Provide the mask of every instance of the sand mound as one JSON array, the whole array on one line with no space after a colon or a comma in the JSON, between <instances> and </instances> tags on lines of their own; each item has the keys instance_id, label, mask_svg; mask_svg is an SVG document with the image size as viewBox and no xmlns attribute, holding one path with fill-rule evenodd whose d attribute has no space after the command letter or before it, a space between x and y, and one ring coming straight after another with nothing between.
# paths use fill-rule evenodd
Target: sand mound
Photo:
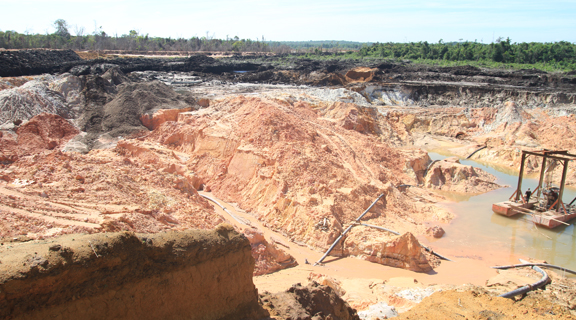
<instances>
[{"instance_id":1,"label":"sand mound","mask_svg":"<svg viewBox=\"0 0 576 320\"><path fill-rule=\"evenodd\" d=\"M511 299L496 297L487 294L470 291L459 292L450 290L452 291L437 292L426 298L415 307L405 313L400 314L396 319L453 319L457 318L480 319L549 319L553 318L560 319L575 319L567 309L545 300L539 299L526 298L518 302Z\"/></svg>"},{"instance_id":2,"label":"sand mound","mask_svg":"<svg viewBox=\"0 0 576 320\"><path fill-rule=\"evenodd\" d=\"M124 136L135 131L144 130L148 130L141 124L140 117L146 113L153 113L160 109L179 109L190 108L195 105L195 101L191 96L179 94L161 82L151 82L147 83L126 83L119 87L119 91L115 97L104 105L97 106L102 103L93 103L93 107L86 111L83 118L87 132L108 132L113 136ZM88 97L87 100L95 100Z\"/></svg>"},{"instance_id":3,"label":"sand mound","mask_svg":"<svg viewBox=\"0 0 576 320\"><path fill-rule=\"evenodd\" d=\"M249 239L252 249L252 254L256 261L254 272L255 276L271 273L283 269L295 266L298 264L293 257L281 250L273 243L268 242L265 238L262 232L251 228L246 228L243 233Z\"/></svg>"},{"instance_id":4,"label":"sand mound","mask_svg":"<svg viewBox=\"0 0 576 320\"><path fill-rule=\"evenodd\" d=\"M365 210L381 192L386 195L365 218L374 224L391 226L397 230L415 231L414 221L439 220L442 215L429 204L413 201L410 195L398 191L393 186L412 179L404 174L405 162L403 155L373 135L352 130L345 122L319 117L323 110L302 102L277 101L255 98L236 97L212 104L209 109L180 114L179 122L165 122L145 139L165 145L175 151L185 153L190 157L185 164L218 197L226 201L237 203L242 209L252 212L270 228L286 233L293 240L306 243L318 249L326 249L353 219ZM362 242L366 236L352 232L346 243ZM376 232L374 242L391 240L388 234ZM363 247L362 252L370 256L371 248ZM344 111L330 111L335 115L348 113ZM349 108L344 104L335 104L336 107Z\"/></svg>"},{"instance_id":5,"label":"sand mound","mask_svg":"<svg viewBox=\"0 0 576 320\"><path fill-rule=\"evenodd\" d=\"M40 116L19 129L25 139L17 139L28 142L25 146L30 156L4 159L11 165L0 171L0 238L21 237L35 239L47 239L61 234L127 231L156 233L167 230L211 229L224 220L204 198L200 197L196 190L202 184L197 176L186 168L185 161L189 156L165 148L160 145L141 142L137 140L121 141L115 149L93 151L85 155L74 153L65 153L55 150L45 152L38 146L40 138L46 136L54 137L54 133L45 133L45 126L61 129L66 127L58 122L59 116L46 114ZM257 264L254 273L263 274L296 265L296 261L273 243L266 241L259 232L249 229L246 233L252 244L252 251ZM18 144L14 141L13 150L20 150ZM42 134L28 136L36 130ZM48 121L54 117L57 121Z\"/></svg>"},{"instance_id":6,"label":"sand mound","mask_svg":"<svg viewBox=\"0 0 576 320\"><path fill-rule=\"evenodd\" d=\"M360 320L355 310L350 307L331 287L313 282L305 287L300 284L294 285L286 291L274 294L266 292L260 295L260 300L264 309L267 310L274 319L323 319L346 320Z\"/></svg>"},{"instance_id":7,"label":"sand mound","mask_svg":"<svg viewBox=\"0 0 576 320\"><path fill-rule=\"evenodd\" d=\"M72 118L74 114L66 102L65 98L57 92L49 89L47 82L39 80L33 80L25 83L19 87L0 91L0 124L10 121L19 120L27 120L43 112L57 114L65 118Z\"/></svg>"},{"instance_id":8,"label":"sand mound","mask_svg":"<svg viewBox=\"0 0 576 320\"><path fill-rule=\"evenodd\" d=\"M0 237L24 235L34 239L51 237L55 235L81 231L86 232L117 231L156 232L172 229L180 230L191 228L209 229L214 227L223 220L204 199L199 196L184 176L167 171L160 161L169 161L158 156L152 163L128 158L119 154L122 150L94 151L86 155L54 151L38 154L33 157L22 157L0 172L8 181L0 180L0 208L3 216L25 217L28 223L15 228L8 221L0 220Z\"/></svg>"},{"instance_id":9,"label":"sand mound","mask_svg":"<svg viewBox=\"0 0 576 320\"><path fill-rule=\"evenodd\" d=\"M36 154L46 150L58 149L80 132L65 119L55 114L42 113L34 117L29 121L17 128L16 133L7 132L0 134L0 156L12 155L17 157Z\"/></svg>"},{"instance_id":10,"label":"sand mound","mask_svg":"<svg viewBox=\"0 0 576 320\"><path fill-rule=\"evenodd\" d=\"M457 157L451 157L435 163L429 168L425 179L424 184L427 188L431 188L445 191L449 191L465 193L482 193L500 188L501 186L495 183L496 177L480 169L467 165L461 165Z\"/></svg>"},{"instance_id":11,"label":"sand mound","mask_svg":"<svg viewBox=\"0 0 576 320\"><path fill-rule=\"evenodd\" d=\"M360 258L385 265L401 268L418 272L428 272L432 270L434 265L440 264L437 260L431 257L422 247L414 235L408 232L389 241L384 242L376 237L377 241L373 241L368 235L366 230L356 231L364 236L364 241L356 243L348 243L345 248L347 253L353 255L358 255ZM373 231L371 234L376 235Z\"/></svg>"}]
</instances>

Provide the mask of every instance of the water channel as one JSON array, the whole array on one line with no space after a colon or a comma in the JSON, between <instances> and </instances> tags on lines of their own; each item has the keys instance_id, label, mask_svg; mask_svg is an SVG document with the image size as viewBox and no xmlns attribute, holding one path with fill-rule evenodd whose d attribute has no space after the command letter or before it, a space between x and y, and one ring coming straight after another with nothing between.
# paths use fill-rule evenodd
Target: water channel
<instances>
[{"instance_id":1,"label":"water channel","mask_svg":"<svg viewBox=\"0 0 576 320\"><path fill-rule=\"evenodd\" d=\"M450 201L441 204L458 216L448 225L443 226L446 232L444 237L431 243L435 250L476 259L483 260L496 264L517 263L519 257L527 257L542 260L571 269L576 270L576 236L574 232L574 225L566 226L559 226L551 230L540 227L535 227L529 215L518 214L514 217L504 217L492 212L492 203L507 200L513 193L516 187L518 178L517 173L500 168L482 164L475 161L460 159L461 163L483 169L497 177L497 183L510 186L479 195L471 196L456 195L449 193L442 193ZM537 178L525 178L523 182L523 190L529 187L533 190L539 185ZM564 202L570 202L576 195L576 189L566 188L564 194ZM450 155L443 155L436 153L428 153L432 160L445 158Z\"/></svg>"}]
</instances>

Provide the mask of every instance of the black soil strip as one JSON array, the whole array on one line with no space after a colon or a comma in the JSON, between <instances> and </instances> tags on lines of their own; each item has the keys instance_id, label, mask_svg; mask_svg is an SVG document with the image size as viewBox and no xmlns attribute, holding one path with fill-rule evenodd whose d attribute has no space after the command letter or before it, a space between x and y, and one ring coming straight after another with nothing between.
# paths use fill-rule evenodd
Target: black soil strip
<instances>
[{"instance_id":1,"label":"black soil strip","mask_svg":"<svg viewBox=\"0 0 576 320\"><path fill-rule=\"evenodd\" d=\"M37 75L45 73L55 73L60 71L62 67L74 62L83 61L74 51L70 50L21 50L19 51L0 51L0 77L20 76L29 75Z\"/></svg>"}]
</instances>

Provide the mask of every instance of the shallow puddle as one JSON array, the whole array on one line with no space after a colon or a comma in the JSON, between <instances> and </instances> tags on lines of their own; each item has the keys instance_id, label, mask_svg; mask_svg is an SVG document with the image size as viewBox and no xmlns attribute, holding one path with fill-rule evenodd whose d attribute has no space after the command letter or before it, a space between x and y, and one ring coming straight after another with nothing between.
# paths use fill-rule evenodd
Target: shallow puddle
<instances>
[{"instance_id":1,"label":"shallow puddle","mask_svg":"<svg viewBox=\"0 0 576 320\"><path fill-rule=\"evenodd\" d=\"M461 164L471 165L482 169L498 177L497 183L510 186L483 194L472 196L447 193L441 193L452 201L440 204L457 214L457 218L448 225L443 226L446 232L444 237L431 243L435 250L441 253L487 261L496 264L519 263L517 259L529 257L541 260L545 260L549 263L576 270L576 238L573 225L557 227L551 230L535 226L529 215L520 214L512 218L503 216L493 213L492 208L493 203L507 200L513 193L517 184L517 174L510 170L487 166L471 160L460 160ZM538 185L538 179L524 177L522 189L530 187L533 191ZM576 190L567 187L564 192L564 202L570 202L576 195ZM428 153L433 160L442 159L447 156L436 153Z\"/></svg>"}]
</instances>

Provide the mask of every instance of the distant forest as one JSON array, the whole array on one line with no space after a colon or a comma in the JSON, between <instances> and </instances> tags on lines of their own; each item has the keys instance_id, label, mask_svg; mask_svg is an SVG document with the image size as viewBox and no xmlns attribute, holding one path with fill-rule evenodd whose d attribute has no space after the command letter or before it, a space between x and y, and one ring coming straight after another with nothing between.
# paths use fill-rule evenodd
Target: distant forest
<instances>
[{"instance_id":1,"label":"distant forest","mask_svg":"<svg viewBox=\"0 0 576 320\"><path fill-rule=\"evenodd\" d=\"M372 43L368 43L348 41L339 41L329 40L317 41L311 40L309 41L269 41L268 43L272 49L277 48L284 46L288 47L294 50L304 50L316 49L325 51L348 50L358 50L367 45L372 45Z\"/></svg>"},{"instance_id":2,"label":"distant forest","mask_svg":"<svg viewBox=\"0 0 576 320\"><path fill-rule=\"evenodd\" d=\"M418 61L425 60L457 61L476 62L482 61L487 62L521 64L546 64L555 65L560 68L576 70L576 45L565 41L550 43L513 43L509 38L505 40L500 39L490 44L484 44L476 42L459 42L445 43L441 40L437 43L431 44L427 42L409 43L379 43L363 47L357 53L362 56L398 58Z\"/></svg>"},{"instance_id":3,"label":"distant forest","mask_svg":"<svg viewBox=\"0 0 576 320\"><path fill-rule=\"evenodd\" d=\"M534 67L555 70L576 70L576 44L564 41L549 43L512 43L511 39L498 38L495 42L488 44L473 42L445 42L441 40L437 43L420 42L402 43L366 43L347 41L267 41L263 38L254 40L237 38L217 39L207 37L177 38L151 37L147 34L143 35L134 30L120 36L107 34L101 27L90 34L86 34L83 28L75 28L76 35L72 35L65 20L59 19L54 22L55 33L49 34L23 34L12 31L0 31L0 48L13 49L42 48L102 51L100 50L123 50L143 52L156 51L178 51L182 52L199 51L248 52L272 52L280 54L304 54L311 58L327 58L332 57L344 59L377 59L409 60L422 63L446 65L468 63L474 65L498 66L504 64L532 65Z\"/></svg>"}]
</instances>

